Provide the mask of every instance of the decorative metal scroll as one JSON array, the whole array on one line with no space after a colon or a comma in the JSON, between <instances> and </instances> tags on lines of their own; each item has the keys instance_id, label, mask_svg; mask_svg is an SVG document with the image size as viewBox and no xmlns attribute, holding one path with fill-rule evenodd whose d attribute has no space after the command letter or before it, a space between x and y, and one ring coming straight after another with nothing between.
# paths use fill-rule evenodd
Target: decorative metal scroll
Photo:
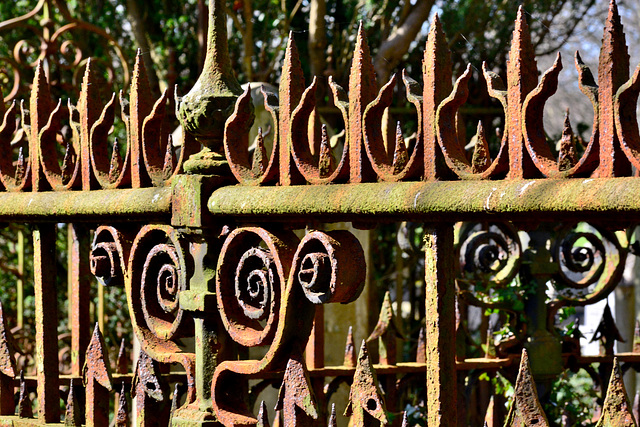
<instances>
[{"instance_id":1,"label":"decorative metal scroll","mask_svg":"<svg viewBox=\"0 0 640 427\"><path fill-rule=\"evenodd\" d=\"M263 91L265 107L274 122L274 144L269 153L260 133L250 154L248 134L253 118L251 96L235 80L226 48L226 22L221 0L211 0L209 46L205 69L197 85L183 97L165 90L159 97L153 96L139 52L128 89L103 99L96 61L82 58L73 44L61 41L65 33L81 28L104 36L102 31L72 19L58 0L41 0L32 13L0 25L0 31L23 23L55 3L70 23L55 31L47 22L38 34L45 47L35 50L34 75L29 103L0 103L0 183L6 193L140 194L145 187L167 188L171 204L159 219L122 218L117 226L110 216L71 211L80 220L97 224L90 253L73 252L69 276L80 281L82 267L94 275L101 286L125 288L130 324L141 348L132 371L123 351L112 366L100 326L73 329L70 352L75 366L59 368L56 321L54 270L55 229L42 224L59 220L56 215L35 221L34 246L37 331L33 368L26 363L25 339L15 340L0 305L0 422L59 423L61 395L66 401L65 424L107 425L113 397L116 426L130 425L130 403L139 423L251 425L337 425L338 413L329 405L345 384L350 388L344 414L354 426L410 425L404 397L416 389L430 425L454 425L455 410L445 406L457 399L464 406L467 390L480 380L481 372L505 375L515 386L505 426L549 425L536 393L563 371L584 369L601 388L602 408L599 425L636 425L620 376L626 369L640 369L640 329L635 353L613 355L613 341L622 339L610 311L606 311L595 338L605 340L603 355L581 356L579 335L559 336L555 327L556 314L562 307L587 305L605 299L620 281L626 258L634 249L625 236L598 223L576 222L558 227L531 218L525 223L493 221L460 223L455 242L450 219L425 217L423 300L427 319L413 338L399 324L402 296L386 291L377 323L357 350L352 330L346 338L344 361L341 366L323 366L323 305L355 302L362 293L369 266L359 240L349 230L323 231L309 215L290 209L291 222L208 216L205 199L220 185L311 187L404 181L608 178L632 176L632 167L640 168L640 135L636 115L640 70L629 77L628 55L615 1L609 5L597 81L576 54L580 88L594 105L593 136L581 154L575 145L568 117L558 154L548 145L543 126L544 105L557 88L561 57L539 78L524 11L521 7L515 25L506 82L485 67L481 70L491 96L501 101L506 119L498 154L492 159L484 129L479 125L472 154L466 152L456 130L456 116L468 97L471 66L454 83L448 45L437 15L433 20L424 53L422 84L403 72L378 88L363 26L358 29L348 91L329 79L330 93L346 127L343 151L334 153L325 128L315 132L317 78L307 87L293 36L288 39L279 94ZM496 344L488 330L487 343L478 344L467 334L464 316L467 304L498 311L514 326L511 335ZM54 45L71 58L64 64L85 70L76 103L52 100L53 73L50 54ZM401 122L393 135L383 121L401 79L419 124L414 145L406 146ZM171 141L167 109L173 102L184 130L182 141ZM269 385L278 389L274 418L259 397ZM28 43L20 43L13 59L0 59L15 71L29 52ZM116 141L111 132L118 111L127 129L126 141ZM362 211L353 224L363 227L379 219ZM399 339L411 347L410 361L402 360ZM465 344L471 348L485 357L469 357ZM406 220L392 211L385 220ZM12 88L6 95L9 101L18 93ZM128 215L127 205L113 210Z\"/></svg>"},{"instance_id":2,"label":"decorative metal scroll","mask_svg":"<svg viewBox=\"0 0 640 427\"><path fill-rule=\"evenodd\" d=\"M14 46L10 46L12 56L0 58L0 77L4 77L10 84L4 88L9 92L4 94L5 102L14 100L26 88L25 82L31 78L32 70L39 61L43 62L47 74L56 88L66 93L81 85L82 70L89 58L88 50L97 46L86 46L89 36L96 36L94 41L102 45L112 61L101 61L100 67L106 74L109 86L116 83L116 73L122 73L121 83L127 86L130 79L129 67L121 48L113 37L105 30L75 17L70 13L66 2L58 0L39 0L33 9L24 15L0 23L0 37L18 29L27 30L30 37L17 41ZM57 15L61 17L64 22L56 22ZM118 64L118 70L114 69L114 64Z\"/></svg>"}]
</instances>

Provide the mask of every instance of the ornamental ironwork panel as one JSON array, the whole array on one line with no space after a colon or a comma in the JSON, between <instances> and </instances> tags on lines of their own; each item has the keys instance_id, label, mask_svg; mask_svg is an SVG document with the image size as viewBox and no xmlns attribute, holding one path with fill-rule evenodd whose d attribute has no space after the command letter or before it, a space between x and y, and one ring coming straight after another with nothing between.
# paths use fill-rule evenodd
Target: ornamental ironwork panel
<instances>
[{"instance_id":1,"label":"ornamental ironwork panel","mask_svg":"<svg viewBox=\"0 0 640 427\"><path fill-rule=\"evenodd\" d=\"M330 78L328 88L345 126L344 143L333 147L325 127L315 128L317 79L306 85L293 35L288 39L278 94L262 90L265 109L272 118L273 144L267 144L260 130L254 144L248 140L255 113L249 89L243 90L235 78L228 55L225 12L221 0L210 0L207 57L199 81L183 97L168 90L155 98L138 52L129 86L105 99L95 61L74 50L72 65L85 69L76 102L54 101L55 61L48 46L37 54L28 102L16 103L24 42L3 65L18 76L0 106L0 222L29 224L33 260L34 336L25 329L23 309L0 308L0 423L8 425L114 425L336 426L347 417L351 426L414 425L407 407L422 408L421 423L428 426L495 425L515 426L552 425L543 409L554 381L565 372L585 371L598 389L599 425L636 426L639 405L631 406L621 375L640 368L640 328L635 332L633 352L615 354L614 343L623 339L607 306L594 338L603 342L600 356L582 355L579 331L558 332L559 313L606 299L621 282L626 260L639 252L632 228L640 218L640 182L633 172L640 168L640 134L636 115L640 68L630 75L626 43L615 1L610 2L596 79L576 53L580 89L594 106L592 139L582 146L577 144L567 115L557 153L547 141L543 124L544 103L556 92L562 57L539 77L523 7L518 10L505 81L486 67L481 70L490 94L502 104L505 119L498 154L492 159L482 124L468 153L455 118L468 97L471 66L454 81L447 39L435 15L424 51L422 81L405 73L377 83L363 27L358 29L347 91ZM377 319L366 332L348 329L342 365L326 365L325 312L329 304L351 304L371 297L364 286L378 268L358 231L400 222L393 250L422 275L410 281L420 327L410 331L402 325L403 296L398 287L385 292ZM107 345L103 305L90 302L107 289L121 289L127 300L119 324L132 332L136 341ZM60 223L68 223L68 331L60 334L56 250ZM384 111L401 95L415 108L417 130L414 142L406 144L401 122L390 132ZM103 31L71 18L64 8L62 16L72 22L53 31L53 23L43 26L40 40L71 53L72 42L61 42L62 33L80 28L107 36ZM493 311L508 330L496 342L491 325L470 332L470 307ZM0 34L59 2L42 0L30 15L0 24ZM499 376L514 384L509 398L480 380ZM169 116L176 114L183 129L181 141L172 140ZM127 131L122 141L110 133L118 114ZM268 407L262 399L267 388L276 388L275 406ZM340 402L339 389L349 392ZM567 412L563 426L573 422Z\"/></svg>"}]
</instances>

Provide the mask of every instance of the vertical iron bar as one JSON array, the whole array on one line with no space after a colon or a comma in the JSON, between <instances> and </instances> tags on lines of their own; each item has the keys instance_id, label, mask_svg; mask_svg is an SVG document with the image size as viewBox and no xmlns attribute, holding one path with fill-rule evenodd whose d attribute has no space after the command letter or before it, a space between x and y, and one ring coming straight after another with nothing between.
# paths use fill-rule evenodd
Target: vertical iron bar
<instances>
[{"instance_id":1,"label":"vertical iron bar","mask_svg":"<svg viewBox=\"0 0 640 427\"><path fill-rule=\"evenodd\" d=\"M101 331L105 330L105 291L104 286L98 285L98 293L97 291L98 296L97 313L96 312L97 318L97 322Z\"/></svg>"},{"instance_id":2,"label":"vertical iron bar","mask_svg":"<svg viewBox=\"0 0 640 427\"><path fill-rule=\"evenodd\" d=\"M58 378L58 340L57 333L58 317L56 283L55 249L56 245L56 224L44 224L36 226L33 232L34 258L34 282L35 304L36 338L38 343L36 349L38 413L41 420L47 423L58 423L60 419L60 402Z\"/></svg>"},{"instance_id":3,"label":"vertical iron bar","mask_svg":"<svg viewBox=\"0 0 640 427\"><path fill-rule=\"evenodd\" d=\"M18 238L17 248L18 264L17 294L17 303L16 307L17 315L17 325L21 330L24 325L24 257L25 253L24 242L24 232L19 229L17 238Z\"/></svg>"},{"instance_id":4,"label":"vertical iron bar","mask_svg":"<svg viewBox=\"0 0 640 427\"><path fill-rule=\"evenodd\" d=\"M71 331L71 348L72 376L81 376L87 347L91 336L89 304L90 298L90 286L89 253L90 245L88 228L77 224L68 224L68 280L70 293L69 298L69 316Z\"/></svg>"},{"instance_id":5,"label":"vertical iron bar","mask_svg":"<svg viewBox=\"0 0 640 427\"><path fill-rule=\"evenodd\" d=\"M455 265L453 244L454 238L452 224L425 225L425 283L426 335L427 405L428 417L427 426L452 427L457 425L455 347Z\"/></svg>"}]
</instances>

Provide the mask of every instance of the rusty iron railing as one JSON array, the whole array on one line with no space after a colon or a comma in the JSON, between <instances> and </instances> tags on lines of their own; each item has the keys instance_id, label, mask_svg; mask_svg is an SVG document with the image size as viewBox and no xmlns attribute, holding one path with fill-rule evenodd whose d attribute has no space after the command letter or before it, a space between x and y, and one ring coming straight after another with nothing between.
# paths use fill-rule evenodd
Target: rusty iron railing
<instances>
[{"instance_id":1,"label":"rusty iron railing","mask_svg":"<svg viewBox=\"0 0 640 427\"><path fill-rule=\"evenodd\" d=\"M167 118L171 95L167 90L157 99L152 95L144 66L138 53L129 90L102 100L94 62L87 61L77 104L52 101L44 57L36 64L30 99L26 105L0 103L3 120L0 130L0 221L32 223L36 340L15 339L0 305L0 423L8 425L109 425L110 416L116 425L270 425L335 426L338 422L334 394L343 383L350 389L344 412L353 426L410 425L403 411L410 393L426 406L426 425L550 426L540 402L563 370L586 370L602 393L599 425L632 426L636 421L620 375L640 366L640 349L615 355L613 341L621 339L608 310L598 331L604 342L602 355L582 356L579 335L558 335L555 318L561 308L589 305L606 298L620 282L627 255L636 250L627 229L640 219L640 182L632 171L640 168L640 136L636 115L640 68L629 78L629 57L615 1L611 2L603 39L597 82L576 54L580 88L594 105L593 137L585 147L577 146L567 119L557 154L547 141L543 125L544 104L556 90L562 64L560 56L540 80L522 8L515 24L505 86L498 74L482 69L490 94L504 106L505 122L499 153L493 160L481 125L471 154L456 132L456 114L467 98L471 67L454 84L446 39L436 15L424 53L422 84L402 73L407 100L415 107L418 127L416 144L406 147L400 123L395 138L389 137L383 115L396 97L397 76L378 89L363 28L359 29L347 92L330 78L329 86L346 128L343 151L331 147L326 131L308 131L315 108L316 79L306 88L294 39L289 38L278 94L264 92L264 103L273 120L274 144L267 148L260 134L253 152L248 151L253 109L249 90L243 91L233 75L227 51L226 19L220 0L210 0L209 44L203 73L191 92L174 98L184 140L172 141ZM360 345L349 332L342 366L325 366L324 304L356 302L374 265L351 227L328 231L324 224L346 222L367 230L379 223L409 221L424 224L424 325L415 337L405 336L396 319L403 295L385 296L376 326ZM101 321L91 330L90 298L103 286L124 287L130 318L120 320L132 329L141 349L131 370L128 343L123 342L112 366ZM511 314L512 334L496 345L490 337L479 358L470 347L464 312L469 305ZM57 223L69 223L69 350L65 353L59 340L55 250ZM513 379L515 391L505 415L497 395L481 418L470 416L468 390L483 372ZM127 131L126 147L110 135L118 107ZM274 414L259 398L268 386L279 388ZM398 338L416 342L410 360L403 360ZM496 300L495 294L511 288L513 300ZM21 130L26 135L27 145L11 144ZM69 367L61 370L62 353L69 354ZM65 122L72 132L61 132Z\"/></svg>"}]
</instances>

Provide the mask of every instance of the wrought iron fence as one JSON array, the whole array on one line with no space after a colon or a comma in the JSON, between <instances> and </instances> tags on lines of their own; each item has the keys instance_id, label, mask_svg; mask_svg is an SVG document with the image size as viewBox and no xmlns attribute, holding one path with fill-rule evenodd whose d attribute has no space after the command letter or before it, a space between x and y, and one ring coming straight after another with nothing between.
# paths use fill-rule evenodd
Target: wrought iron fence
<instances>
[{"instance_id":1,"label":"wrought iron fence","mask_svg":"<svg viewBox=\"0 0 640 427\"><path fill-rule=\"evenodd\" d=\"M378 89L364 32L358 31L348 92L330 79L329 87L346 129L343 149L332 147L325 131L309 131L315 108L316 79L306 88L293 36L288 41L278 94L263 92L265 109L272 115L274 138L270 148L259 134L252 149L248 140L254 112L249 89L243 91L234 77L227 53L225 17L219 0L210 1L208 53L200 80L188 94L152 96L143 64L138 54L128 92L102 100L99 76L92 61L87 61L77 104L52 101L44 56L37 63L28 104L0 104L4 120L0 129L0 218L4 222L32 224L36 336L14 336L6 314L0 313L0 422L11 426L63 422L68 425L128 425L133 417L138 425L268 425L275 415L259 398L267 386L279 387L274 425L337 425L337 413L328 407L341 383L350 388L345 414L353 426L408 425L406 402L423 407L425 425L550 425L537 396L547 400L552 383L563 371L585 369L601 392L600 425L637 425L620 373L640 366L640 350L614 355L614 341L621 339L608 310L599 329L604 344L601 356L582 356L578 333L558 333L557 318L562 308L588 305L606 298L620 282L626 257L635 251L631 233L625 232L639 217L640 135L636 118L640 68L630 77L627 47L614 1L606 21L597 80L576 54L580 88L594 105L593 135L587 145L576 145L568 119L557 151L547 142L542 121L545 102L556 92L561 57L540 79L522 8L515 23L506 82L490 70L482 69L490 94L504 106L505 126L498 154L492 160L482 126L471 154L456 130L456 113L466 100L471 67L453 83L446 38L435 16L424 53L422 84L403 73ZM396 305L386 293L375 328L361 345L348 333L343 365L325 366L324 305L357 301L375 264L347 225L331 231L324 224L346 221L363 230L384 223L407 221L422 224L423 244L409 250L423 254L424 326L408 337L396 320L403 298L396 288ZM141 348L134 367L129 366L130 343L122 342L117 360L111 365L102 322L91 331L91 295L103 287L125 287L130 325ZM69 223L69 346L59 337L55 251L57 223ZM406 146L400 123L394 138L382 117L396 96L398 80L403 82L407 99L415 108L418 127L416 142ZM482 374L500 374L515 383L507 414L499 392L483 414L473 414L469 402ZM485 327L482 348L469 333L465 316L470 305L499 311L510 330L497 345ZM173 104L184 130L181 142L169 137L168 109ZM117 142L110 133L118 108L126 129L126 141ZM413 344L408 361L398 346L400 337ZM136 400L130 411L128 394Z\"/></svg>"}]
</instances>

